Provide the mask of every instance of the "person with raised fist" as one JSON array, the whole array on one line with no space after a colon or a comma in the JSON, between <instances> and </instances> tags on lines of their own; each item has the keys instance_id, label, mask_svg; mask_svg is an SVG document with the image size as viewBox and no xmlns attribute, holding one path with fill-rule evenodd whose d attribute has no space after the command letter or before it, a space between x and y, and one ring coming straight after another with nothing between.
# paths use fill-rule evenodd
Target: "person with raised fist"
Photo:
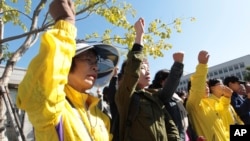
<instances>
[{"instance_id":1,"label":"person with raised fist","mask_svg":"<svg viewBox=\"0 0 250 141\"><path fill-rule=\"evenodd\" d=\"M92 96L88 92L99 79L112 73L112 69L117 65L119 55L115 47L102 43L90 45L80 40L76 40L77 30L75 26L75 14L74 3L70 0L53 0L49 7L49 11L52 17L55 21L55 24L52 29L47 30L41 37L40 49L38 54L34 57L29 65L25 76L18 88L17 100L17 106L21 109L27 111L28 117L34 128L35 140L38 141L109 141L113 138L110 132L110 120L97 106L99 98ZM99 66L105 65L105 61L109 62L109 68L107 67L100 68Z\"/></svg>"},{"instance_id":2,"label":"person with raised fist","mask_svg":"<svg viewBox=\"0 0 250 141\"><path fill-rule=\"evenodd\" d=\"M178 85L183 72L184 63L183 65L184 53L182 52L177 52L173 54L173 58L174 62L171 68L169 76L164 85L162 89L153 92L147 89L146 89L150 84L150 77L149 64L143 53L144 22L144 18L140 18L134 23L134 28L136 32L135 42L131 50L128 52L126 62L125 60L120 71L120 75L121 79L117 90L115 96L115 100L117 108L119 115L119 141L168 141L168 133L167 129L169 124L166 121L166 114L168 114L164 104L169 99L171 98L172 94L176 89ZM179 134L177 130L177 135L173 137L175 141L179 141Z\"/></svg>"},{"instance_id":3,"label":"person with raised fist","mask_svg":"<svg viewBox=\"0 0 250 141\"><path fill-rule=\"evenodd\" d=\"M207 82L208 65L208 61L210 56L208 52L204 50L201 50L198 55L198 64L194 73L190 78L190 82L188 84L188 88L189 96L186 104L186 108L189 114L190 123L192 124L195 131L198 137L203 137L196 140L200 140L215 141L229 141L229 131L227 130L227 126L223 120L225 116L224 111L227 111L230 104L230 97L232 93L229 89L221 89L223 96L222 95L216 100L213 99L210 94L209 85L211 88L211 81ZM222 83L215 82L213 86L218 86Z\"/></svg>"}]
</instances>

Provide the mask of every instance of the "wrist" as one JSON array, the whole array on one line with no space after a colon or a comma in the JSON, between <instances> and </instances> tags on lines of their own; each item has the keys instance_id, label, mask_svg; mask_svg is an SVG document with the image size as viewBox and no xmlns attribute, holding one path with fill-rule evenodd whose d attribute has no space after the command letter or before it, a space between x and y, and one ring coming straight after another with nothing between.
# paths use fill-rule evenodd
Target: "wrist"
<instances>
[{"instance_id":1,"label":"wrist","mask_svg":"<svg viewBox=\"0 0 250 141\"><path fill-rule=\"evenodd\" d=\"M143 35L136 35L135 42L136 43L142 45L143 45Z\"/></svg>"},{"instance_id":2,"label":"wrist","mask_svg":"<svg viewBox=\"0 0 250 141\"><path fill-rule=\"evenodd\" d=\"M59 16L61 17L57 17L55 21L56 22L60 20L63 20L68 22L74 25L75 23L75 18L70 17L66 16Z\"/></svg>"},{"instance_id":3,"label":"wrist","mask_svg":"<svg viewBox=\"0 0 250 141\"><path fill-rule=\"evenodd\" d=\"M74 25L75 25L75 19L71 17L67 17L62 20L64 20Z\"/></svg>"}]
</instances>

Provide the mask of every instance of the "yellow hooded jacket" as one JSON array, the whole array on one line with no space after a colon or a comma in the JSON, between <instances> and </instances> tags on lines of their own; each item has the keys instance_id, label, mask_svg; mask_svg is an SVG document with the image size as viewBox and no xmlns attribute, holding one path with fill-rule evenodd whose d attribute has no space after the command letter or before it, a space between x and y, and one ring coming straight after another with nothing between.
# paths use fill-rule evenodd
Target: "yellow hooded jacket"
<instances>
[{"instance_id":1,"label":"yellow hooded jacket","mask_svg":"<svg viewBox=\"0 0 250 141\"><path fill-rule=\"evenodd\" d=\"M34 127L36 141L91 141L108 141L112 139L112 135L109 133L110 125L109 118L97 108L97 106L99 99L87 94L80 93L68 85L67 84L68 75L73 57L75 53L76 47L75 39L77 31L74 25L62 20L56 23L53 29L46 31L41 37L41 43L39 53L31 62L25 76L18 89L17 100L17 106L27 112L29 119ZM85 107L85 103L87 100L91 102L87 111ZM65 99L67 95L68 100Z\"/></svg>"}]
</instances>

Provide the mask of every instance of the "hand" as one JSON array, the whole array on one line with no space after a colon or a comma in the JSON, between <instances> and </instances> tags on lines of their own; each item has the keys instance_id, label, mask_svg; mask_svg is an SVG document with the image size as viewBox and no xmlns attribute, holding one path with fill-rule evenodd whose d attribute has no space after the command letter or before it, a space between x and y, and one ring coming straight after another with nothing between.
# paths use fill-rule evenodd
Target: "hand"
<instances>
[{"instance_id":1,"label":"hand","mask_svg":"<svg viewBox=\"0 0 250 141\"><path fill-rule=\"evenodd\" d=\"M184 54L183 52L177 52L173 54L173 58L175 62L183 63L181 62L183 62Z\"/></svg>"},{"instance_id":2,"label":"hand","mask_svg":"<svg viewBox=\"0 0 250 141\"><path fill-rule=\"evenodd\" d=\"M223 95L228 98L231 98L233 92L232 89L228 88L230 87L224 86L223 89Z\"/></svg>"},{"instance_id":3,"label":"hand","mask_svg":"<svg viewBox=\"0 0 250 141\"><path fill-rule=\"evenodd\" d=\"M52 17L55 21L61 20L65 20L73 24L75 24L75 13L74 2L73 4L72 0L53 0L53 3L52 1L49 7L49 11Z\"/></svg>"},{"instance_id":4,"label":"hand","mask_svg":"<svg viewBox=\"0 0 250 141\"><path fill-rule=\"evenodd\" d=\"M137 43L141 45L143 45L143 41L144 29L144 19L143 18L139 18L137 22L134 24L134 28L136 32L136 36L135 43Z\"/></svg>"},{"instance_id":5,"label":"hand","mask_svg":"<svg viewBox=\"0 0 250 141\"><path fill-rule=\"evenodd\" d=\"M201 51L200 51L198 56L198 60L200 64L207 64L209 59L209 55L210 56L207 51L203 50Z\"/></svg>"}]
</instances>

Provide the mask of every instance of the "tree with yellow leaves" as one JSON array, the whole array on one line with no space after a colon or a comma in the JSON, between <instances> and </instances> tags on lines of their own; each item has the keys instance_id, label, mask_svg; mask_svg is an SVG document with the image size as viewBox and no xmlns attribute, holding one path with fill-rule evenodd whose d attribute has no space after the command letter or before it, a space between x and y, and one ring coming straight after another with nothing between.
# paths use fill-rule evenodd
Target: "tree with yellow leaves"
<instances>
[{"instance_id":1,"label":"tree with yellow leaves","mask_svg":"<svg viewBox=\"0 0 250 141\"><path fill-rule=\"evenodd\" d=\"M28 0L23 1L13 0L8 1L2 0L0 2L0 64L5 63L5 69L0 79L1 92L0 93L0 129L5 129L4 121L6 108L5 105L11 107L11 101L8 102L8 98L6 88L8 88L9 78L13 72L13 68L15 65L26 52L30 48L35 44L38 39L40 33L46 30L52 26L54 22L48 13L48 6L51 1L45 0L38 0L34 1ZM111 25L124 31L123 35L113 33L113 29L106 29L102 32L95 32L85 35L84 40L89 41L97 41L124 47L129 50L134 41L135 33L133 26L128 22L127 17L136 17L136 11L131 4L121 0L74 0L76 11L76 20L78 24L82 22L86 19L93 16L98 16L104 18L107 24ZM155 57L163 57L162 51L172 48L171 44L167 43L166 40L169 39L173 29L181 33L181 24L183 19L177 18L171 23L163 23L160 19L156 19L150 22L144 36L144 51L145 55L149 55ZM15 26L20 26L24 33L13 33L13 36L8 37L4 37L4 25L12 23ZM14 124L18 140L26 140L22 133L20 124L17 118L13 112L12 119ZM9 43L22 39L22 43L18 46L9 46ZM0 130L0 139L5 140L9 140L5 136L5 130ZM9 48L15 51L10 52ZM190 18L192 22L195 18ZM21 3L24 6L20 8Z\"/></svg>"}]
</instances>

